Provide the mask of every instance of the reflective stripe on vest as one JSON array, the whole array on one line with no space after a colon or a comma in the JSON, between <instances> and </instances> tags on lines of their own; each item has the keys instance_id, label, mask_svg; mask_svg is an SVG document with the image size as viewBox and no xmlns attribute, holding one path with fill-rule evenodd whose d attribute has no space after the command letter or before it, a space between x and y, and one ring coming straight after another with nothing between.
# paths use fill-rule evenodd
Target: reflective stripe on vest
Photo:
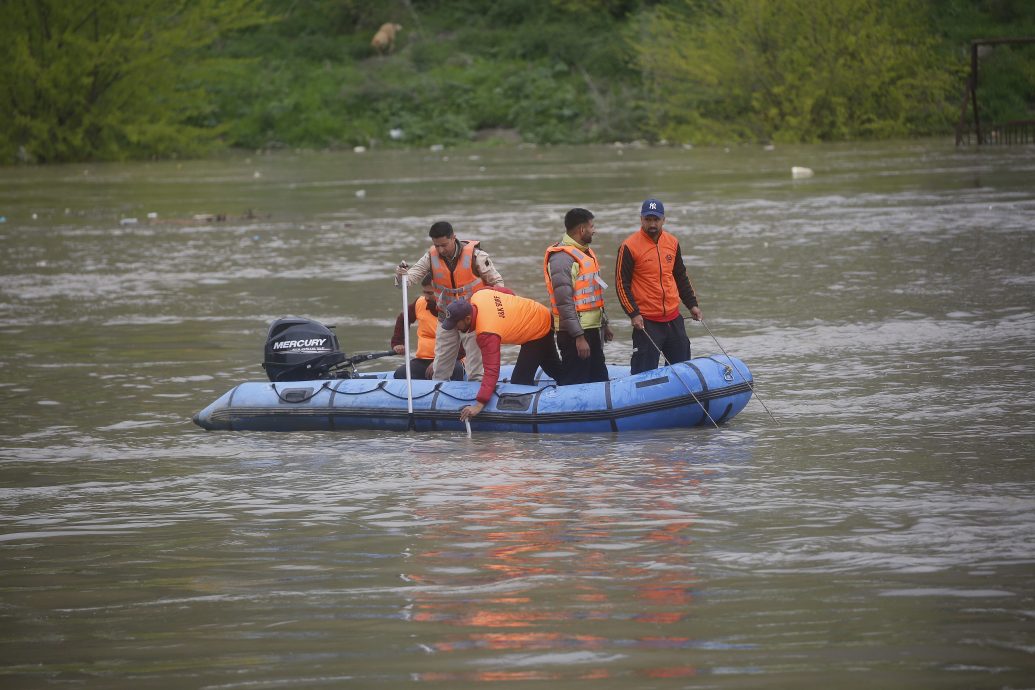
<instances>
[{"instance_id":1,"label":"reflective stripe on vest","mask_svg":"<svg viewBox=\"0 0 1035 690\"><path fill-rule=\"evenodd\" d=\"M483 281L473 273L473 258L475 249L478 245L479 241L469 241L462 247L462 252L455 269L451 271L446 263L439 255L437 249L433 246L429 251L433 280L438 307L441 313L445 306L462 298L469 301L471 297L478 288L484 285Z\"/></svg>"},{"instance_id":2,"label":"reflective stripe on vest","mask_svg":"<svg viewBox=\"0 0 1035 690\"><path fill-rule=\"evenodd\" d=\"M599 278L599 267L594 253L588 248L588 254L573 246L564 244L557 244L548 248L544 258L544 277L549 295L551 308L553 315L559 317L553 287L553 283L549 271L549 261L552 253L563 251L571 255L579 267L579 273L573 282L574 295L573 293L574 304L577 312L585 312L604 307L603 292Z\"/></svg>"}]
</instances>

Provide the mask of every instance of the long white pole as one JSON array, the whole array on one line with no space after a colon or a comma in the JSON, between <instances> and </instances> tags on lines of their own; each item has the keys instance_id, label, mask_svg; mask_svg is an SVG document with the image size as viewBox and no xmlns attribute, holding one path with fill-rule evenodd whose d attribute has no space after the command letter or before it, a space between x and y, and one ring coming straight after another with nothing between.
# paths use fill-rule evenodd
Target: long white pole
<instances>
[{"instance_id":1,"label":"long white pole","mask_svg":"<svg viewBox=\"0 0 1035 690\"><path fill-rule=\"evenodd\" d=\"M410 361L409 327L408 312L408 273L402 277L402 309L404 325L404 345L405 367L407 387L407 395L408 413L412 418L413 411L412 388L412 383Z\"/></svg>"}]
</instances>

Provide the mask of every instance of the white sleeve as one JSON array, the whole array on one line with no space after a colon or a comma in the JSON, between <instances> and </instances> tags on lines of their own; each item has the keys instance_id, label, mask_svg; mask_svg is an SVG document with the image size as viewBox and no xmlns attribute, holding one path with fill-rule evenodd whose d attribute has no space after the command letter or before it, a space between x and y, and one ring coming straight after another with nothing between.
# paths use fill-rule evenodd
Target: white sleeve
<instances>
[{"instance_id":1,"label":"white sleeve","mask_svg":"<svg viewBox=\"0 0 1035 690\"><path fill-rule=\"evenodd\" d=\"M488 254L480 249L475 249L474 256L475 272L482 280L486 285L499 286L504 286L502 275L497 270Z\"/></svg>"},{"instance_id":2,"label":"white sleeve","mask_svg":"<svg viewBox=\"0 0 1035 690\"><path fill-rule=\"evenodd\" d=\"M425 277L431 272L430 253L425 253L418 262L409 268L408 273L408 278L407 282L408 286L420 285Z\"/></svg>"}]
</instances>

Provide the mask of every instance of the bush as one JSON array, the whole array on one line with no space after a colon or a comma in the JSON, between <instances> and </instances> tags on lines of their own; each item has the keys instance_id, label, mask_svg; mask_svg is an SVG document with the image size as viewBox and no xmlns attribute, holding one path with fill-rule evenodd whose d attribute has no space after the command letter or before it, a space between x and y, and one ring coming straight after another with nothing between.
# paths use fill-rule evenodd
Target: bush
<instances>
[{"instance_id":1,"label":"bush","mask_svg":"<svg viewBox=\"0 0 1035 690\"><path fill-rule=\"evenodd\" d=\"M955 86L934 40L928 33L921 5L907 0L891 5L873 0L785 0L763 3L752 0L723 0L704 12L689 2L681 10L661 5L643 18L655 29L647 38L632 36L652 99L658 106L652 113L652 124L660 136L713 142L716 135L767 140L790 142L897 136L947 130L952 120L951 95Z\"/></svg>"},{"instance_id":2,"label":"bush","mask_svg":"<svg viewBox=\"0 0 1035 690\"><path fill-rule=\"evenodd\" d=\"M7 89L0 103L0 161L13 162L17 157L45 162L134 157L163 157L181 153L193 155L205 151L221 135L223 127L214 115L218 110L206 87L215 75L224 74L225 61L212 59L204 50L224 35L266 21L255 0L205 0L184 4L175 0L126 0L116 3L70 3L59 0L8 0L0 5L0 81Z\"/></svg>"}]
</instances>

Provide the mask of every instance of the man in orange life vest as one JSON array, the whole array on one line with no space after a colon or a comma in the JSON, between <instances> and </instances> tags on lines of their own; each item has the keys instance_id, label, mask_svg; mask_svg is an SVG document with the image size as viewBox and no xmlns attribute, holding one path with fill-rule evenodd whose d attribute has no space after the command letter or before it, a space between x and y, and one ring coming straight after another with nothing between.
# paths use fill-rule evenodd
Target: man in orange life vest
<instances>
[{"instance_id":1,"label":"man in orange life vest","mask_svg":"<svg viewBox=\"0 0 1035 690\"><path fill-rule=\"evenodd\" d=\"M630 318L633 328L633 353L631 359L631 374L658 368L659 348L670 363L686 361L691 357L690 343L686 333L684 319L679 310L680 300L688 308L693 319L700 321L703 315L683 261L678 240L664 229L665 211L662 202L652 198L643 202L640 214L641 227L624 241L619 249L616 262L616 288L621 306Z\"/></svg>"},{"instance_id":2,"label":"man in orange life vest","mask_svg":"<svg viewBox=\"0 0 1035 690\"><path fill-rule=\"evenodd\" d=\"M599 266L595 254L589 246L595 233L594 215L584 208L572 208L564 217L566 232L560 241L547 249L544 259L544 277L550 298L557 343L562 363L562 374L557 384L563 385L607 381L608 374L602 344L611 340L613 335L604 312L603 290L607 287L599 275Z\"/></svg>"},{"instance_id":3,"label":"man in orange life vest","mask_svg":"<svg viewBox=\"0 0 1035 690\"><path fill-rule=\"evenodd\" d=\"M428 379L432 378L436 332L439 322L439 313L432 284L432 278L429 273L422 281L422 295L408 306L408 324L417 324L417 345L415 355L410 361L410 374L415 379ZM393 350L400 355L405 354L404 316L400 311L390 343ZM463 381L465 373L463 365L457 360L450 380ZM393 378L401 379L406 377L406 368L405 364L397 368ZM464 355L461 347L460 357Z\"/></svg>"},{"instance_id":4,"label":"man in orange life vest","mask_svg":"<svg viewBox=\"0 0 1035 690\"><path fill-rule=\"evenodd\" d=\"M480 248L478 241L462 241L455 238L452 224L440 220L431 226L429 233L433 245L411 269L402 263L396 270L396 276L402 278L408 275L408 285L420 284L426 275L431 274L437 303L440 310L459 299L468 299L478 290L487 286L503 286L503 279L494 266L488 254ZM433 379L443 381L449 379L459 355L461 343L466 354L468 380L481 380L483 373L481 357L473 333L460 333L455 330L443 330L440 324L436 332Z\"/></svg>"},{"instance_id":5,"label":"man in orange life vest","mask_svg":"<svg viewBox=\"0 0 1035 690\"><path fill-rule=\"evenodd\" d=\"M552 317L549 309L536 301L515 295L507 287L479 290L469 300L457 300L444 309L445 316L441 328L474 334L484 365L484 375L474 405L465 406L461 411L461 421L466 421L479 414L494 394L500 371L500 345L521 345L510 383L533 386L536 369L541 366L545 373L556 380L560 374L561 365L554 342L552 330Z\"/></svg>"}]
</instances>

